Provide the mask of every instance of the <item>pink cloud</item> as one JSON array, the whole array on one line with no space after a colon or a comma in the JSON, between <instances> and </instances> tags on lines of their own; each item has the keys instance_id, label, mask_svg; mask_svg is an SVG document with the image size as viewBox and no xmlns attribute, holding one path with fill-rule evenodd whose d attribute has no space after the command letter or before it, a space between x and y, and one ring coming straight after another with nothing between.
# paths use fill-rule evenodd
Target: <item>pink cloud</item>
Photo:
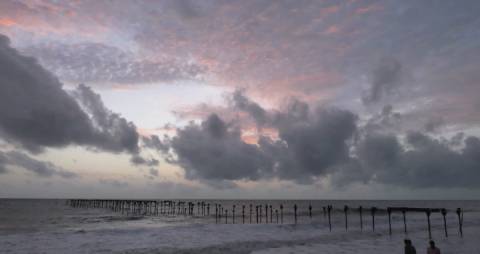
<instances>
[{"instance_id":1,"label":"pink cloud","mask_svg":"<svg viewBox=\"0 0 480 254\"><path fill-rule=\"evenodd\" d=\"M323 7L320 11L320 15L327 15L334 14L338 12L340 8L338 5L334 5L324 8Z\"/></svg>"},{"instance_id":2,"label":"pink cloud","mask_svg":"<svg viewBox=\"0 0 480 254\"><path fill-rule=\"evenodd\" d=\"M13 19L7 18L0 18L0 26L12 26L16 24L16 23Z\"/></svg>"},{"instance_id":3,"label":"pink cloud","mask_svg":"<svg viewBox=\"0 0 480 254\"><path fill-rule=\"evenodd\" d=\"M327 34L335 34L339 32L340 30L338 26L334 25L333 25L329 27L328 27L325 32Z\"/></svg>"},{"instance_id":4,"label":"pink cloud","mask_svg":"<svg viewBox=\"0 0 480 254\"><path fill-rule=\"evenodd\" d=\"M378 4L373 4L363 7L361 7L355 10L355 13L361 15L361 14L365 14L367 13L379 11L383 10L383 6L382 6Z\"/></svg>"}]
</instances>

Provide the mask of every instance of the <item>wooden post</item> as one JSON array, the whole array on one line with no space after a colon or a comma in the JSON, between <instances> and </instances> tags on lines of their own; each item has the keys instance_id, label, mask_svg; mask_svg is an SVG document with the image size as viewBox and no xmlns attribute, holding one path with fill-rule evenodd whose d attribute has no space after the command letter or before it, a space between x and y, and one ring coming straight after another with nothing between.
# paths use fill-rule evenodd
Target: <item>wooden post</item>
<instances>
[{"instance_id":1,"label":"wooden post","mask_svg":"<svg viewBox=\"0 0 480 254\"><path fill-rule=\"evenodd\" d=\"M217 225L218 222L218 204L215 204L215 221Z\"/></svg>"},{"instance_id":2,"label":"wooden post","mask_svg":"<svg viewBox=\"0 0 480 254\"><path fill-rule=\"evenodd\" d=\"M280 209L281 213L280 211L281 215L280 216L281 220L281 224L283 224L283 204L280 205Z\"/></svg>"},{"instance_id":3,"label":"wooden post","mask_svg":"<svg viewBox=\"0 0 480 254\"><path fill-rule=\"evenodd\" d=\"M273 208L271 204L270 207L270 223L273 223Z\"/></svg>"},{"instance_id":4,"label":"wooden post","mask_svg":"<svg viewBox=\"0 0 480 254\"><path fill-rule=\"evenodd\" d=\"M258 208L259 214L259 218L261 224L262 222L262 217L263 217L262 213L263 209L262 205L259 205Z\"/></svg>"},{"instance_id":5,"label":"wooden post","mask_svg":"<svg viewBox=\"0 0 480 254\"><path fill-rule=\"evenodd\" d=\"M347 205L344 206L345 223L345 230L348 231L348 209L349 209Z\"/></svg>"},{"instance_id":6,"label":"wooden post","mask_svg":"<svg viewBox=\"0 0 480 254\"><path fill-rule=\"evenodd\" d=\"M375 213L377 209L376 207L372 207L371 209L372 221L372 229L374 233L375 231Z\"/></svg>"},{"instance_id":7,"label":"wooden post","mask_svg":"<svg viewBox=\"0 0 480 254\"><path fill-rule=\"evenodd\" d=\"M461 208L457 208L456 211L458 219L459 225L459 232L461 237L463 237L463 214Z\"/></svg>"},{"instance_id":8,"label":"wooden post","mask_svg":"<svg viewBox=\"0 0 480 254\"><path fill-rule=\"evenodd\" d=\"M252 217L253 207L251 203L249 206L250 207L250 211L249 218L250 224L252 224Z\"/></svg>"},{"instance_id":9,"label":"wooden post","mask_svg":"<svg viewBox=\"0 0 480 254\"><path fill-rule=\"evenodd\" d=\"M234 225L235 223L235 210L236 206L234 205L233 204L232 213L232 219Z\"/></svg>"},{"instance_id":10,"label":"wooden post","mask_svg":"<svg viewBox=\"0 0 480 254\"><path fill-rule=\"evenodd\" d=\"M359 208L360 223L360 228L362 232L363 230L363 222L362 211L363 209L361 205Z\"/></svg>"},{"instance_id":11,"label":"wooden post","mask_svg":"<svg viewBox=\"0 0 480 254\"><path fill-rule=\"evenodd\" d=\"M265 207L265 223L268 224L268 204L266 204Z\"/></svg>"},{"instance_id":12,"label":"wooden post","mask_svg":"<svg viewBox=\"0 0 480 254\"><path fill-rule=\"evenodd\" d=\"M427 217L428 227L429 239L432 239L431 231L431 227L430 218L431 212L428 208L426 212Z\"/></svg>"},{"instance_id":13,"label":"wooden post","mask_svg":"<svg viewBox=\"0 0 480 254\"><path fill-rule=\"evenodd\" d=\"M446 237L448 238L447 225L446 220L446 216L447 212L445 208L444 207L441 211L441 213L443 217L444 226L445 236Z\"/></svg>"},{"instance_id":14,"label":"wooden post","mask_svg":"<svg viewBox=\"0 0 480 254\"><path fill-rule=\"evenodd\" d=\"M279 218L278 209L275 209L276 218L276 222L278 225L279 221Z\"/></svg>"},{"instance_id":15,"label":"wooden post","mask_svg":"<svg viewBox=\"0 0 480 254\"><path fill-rule=\"evenodd\" d=\"M312 207L310 202L309 207L309 215L311 221L312 218Z\"/></svg>"},{"instance_id":16,"label":"wooden post","mask_svg":"<svg viewBox=\"0 0 480 254\"><path fill-rule=\"evenodd\" d=\"M328 205L327 209L328 217L329 229L331 233L332 230L331 218L331 214L332 206L330 205Z\"/></svg>"},{"instance_id":17,"label":"wooden post","mask_svg":"<svg viewBox=\"0 0 480 254\"><path fill-rule=\"evenodd\" d=\"M259 221L258 206L259 205L256 205L256 222L258 225Z\"/></svg>"},{"instance_id":18,"label":"wooden post","mask_svg":"<svg viewBox=\"0 0 480 254\"><path fill-rule=\"evenodd\" d=\"M228 224L228 209L225 209L225 224Z\"/></svg>"},{"instance_id":19,"label":"wooden post","mask_svg":"<svg viewBox=\"0 0 480 254\"><path fill-rule=\"evenodd\" d=\"M389 235L392 235L391 220L391 209L389 208L387 208L388 217L389 225Z\"/></svg>"},{"instance_id":20,"label":"wooden post","mask_svg":"<svg viewBox=\"0 0 480 254\"><path fill-rule=\"evenodd\" d=\"M242 224L245 224L245 205L242 205Z\"/></svg>"},{"instance_id":21,"label":"wooden post","mask_svg":"<svg viewBox=\"0 0 480 254\"><path fill-rule=\"evenodd\" d=\"M404 226L404 233L407 234L407 230L406 217L406 212L407 211L403 210L402 211Z\"/></svg>"},{"instance_id":22,"label":"wooden post","mask_svg":"<svg viewBox=\"0 0 480 254\"><path fill-rule=\"evenodd\" d=\"M294 204L294 219L296 225L297 223L297 206L298 205Z\"/></svg>"}]
</instances>

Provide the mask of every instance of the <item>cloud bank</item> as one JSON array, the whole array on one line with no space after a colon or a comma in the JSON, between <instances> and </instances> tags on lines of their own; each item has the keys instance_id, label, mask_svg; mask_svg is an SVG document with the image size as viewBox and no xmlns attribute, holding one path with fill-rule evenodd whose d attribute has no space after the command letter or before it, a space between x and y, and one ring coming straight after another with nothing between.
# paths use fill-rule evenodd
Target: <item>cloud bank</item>
<instances>
[{"instance_id":1,"label":"cloud bank","mask_svg":"<svg viewBox=\"0 0 480 254\"><path fill-rule=\"evenodd\" d=\"M10 46L10 40L6 37L0 34L0 135L9 142L22 147L32 152L40 152L47 147L63 147L69 145L79 145L107 151L137 153L138 149L138 136L134 124L107 109L103 104L99 96L86 86L81 85L73 92L74 98L66 92L57 78L47 71L33 58L24 56Z\"/></svg>"},{"instance_id":2,"label":"cloud bank","mask_svg":"<svg viewBox=\"0 0 480 254\"><path fill-rule=\"evenodd\" d=\"M68 179L77 177L79 176L75 173L56 166L50 162L41 161L33 158L24 153L17 151L12 151L4 152L0 151L0 174L7 172L6 166L17 166L22 168L33 173L37 176L42 177L50 177L57 176Z\"/></svg>"},{"instance_id":3,"label":"cloud bank","mask_svg":"<svg viewBox=\"0 0 480 254\"><path fill-rule=\"evenodd\" d=\"M391 106L385 107L379 115L375 115L368 121L359 121L359 116L349 111L334 108L314 107L302 101L292 100L283 111L268 111L238 91L232 95L234 103L231 109L245 111L258 126L273 128L278 132L278 138L271 138L261 134L256 144L245 143L242 137L238 121L227 122L214 113L200 123L191 123L187 126L177 130L177 135L169 139L170 152L177 159L169 161L184 168L187 179L198 180L207 184L222 183L221 187L235 186L235 181L239 180L254 181L262 179L277 179L291 181L302 184L311 184L327 177L334 188L356 183L377 183L404 187L425 188L476 188L480 186L475 180L480 176L480 139L474 136L456 135L452 138L434 137L421 130L410 130L404 133L389 127L403 120L401 115L393 111Z\"/></svg>"}]
</instances>

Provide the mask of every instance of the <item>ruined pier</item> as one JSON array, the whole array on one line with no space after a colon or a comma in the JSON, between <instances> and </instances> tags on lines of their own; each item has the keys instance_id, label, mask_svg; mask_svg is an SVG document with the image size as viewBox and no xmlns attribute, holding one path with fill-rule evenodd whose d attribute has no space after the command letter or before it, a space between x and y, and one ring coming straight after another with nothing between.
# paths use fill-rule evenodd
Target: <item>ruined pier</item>
<instances>
[{"instance_id":1,"label":"ruined pier","mask_svg":"<svg viewBox=\"0 0 480 254\"><path fill-rule=\"evenodd\" d=\"M133 216L188 216L198 218L215 218L215 224L238 224L284 224L285 209L287 204L280 203L276 204L267 204L240 202L227 205L220 202L207 201L166 200L129 200L107 199L72 199L67 201L67 204L73 208L96 209L106 209L126 215ZM346 232L352 228L358 227L360 231L364 231L364 216L370 214L371 220L371 230L375 232L376 228L376 216L388 216L388 233L392 236L392 214L398 213L402 215L403 229L404 234L408 235L407 222L407 215L413 213L421 213L425 214L427 232L430 239L432 238L432 234L431 215L438 214L434 216L442 216L444 232L445 237L448 237L447 216L448 213L455 213L458 220L458 234L463 237L463 210L459 208L450 211L444 208L393 207L380 208L374 207L367 208L362 206L356 207L343 206L335 208L331 205L314 208L311 203L303 209L295 203L290 203L292 210L291 217L292 224L297 224L302 216L307 217L310 224L314 217L323 214L322 218L331 232L333 227L333 217L343 213L343 226ZM353 223L349 221L349 216L358 216L358 223ZM241 212L236 211L240 206Z\"/></svg>"}]
</instances>

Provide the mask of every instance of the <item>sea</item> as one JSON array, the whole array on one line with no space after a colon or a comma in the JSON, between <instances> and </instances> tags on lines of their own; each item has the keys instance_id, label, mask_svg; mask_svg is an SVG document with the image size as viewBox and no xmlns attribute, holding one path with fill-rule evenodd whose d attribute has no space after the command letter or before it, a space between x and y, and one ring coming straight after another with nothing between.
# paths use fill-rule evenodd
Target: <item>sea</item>
<instances>
[{"instance_id":1,"label":"sea","mask_svg":"<svg viewBox=\"0 0 480 254\"><path fill-rule=\"evenodd\" d=\"M407 212L405 216L405 225L402 212L393 211L391 215L391 235L386 207L446 208L446 232L442 214L435 212L430 215L431 238L440 249L442 254L480 254L480 201L418 200L413 201L403 200L180 200L196 204L202 202L211 204L210 215L203 215L195 206L193 215L134 213L118 212L108 208L70 207L68 200L26 199L0 199L0 253L132 253L271 253L275 254L290 253L370 253L403 253L404 249L403 241L407 238L411 239L418 253L426 253L429 237L427 215L423 212ZM261 224L256 222L255 207L260 205L264 209L265 205L272 206L273 212L283 206L283 223L278 220L274 212L272 217L267 213L268 219L263 217ZM228 217L215 218L215 204L220 205L229 212ZM377 207L374 232L370 207ZM462 236L456 208L462 208ZM322 207L333 206L329 221ZM234 225L232 216L233 205L237 206ZM249 205L253 206L252 224L250 222ZM362 222L358 209L363 206ZM242 209L245 204L247 210L243 218ZM295 206L297 206L297 220L295 224ZM350 207L345 216L344 206Z\"/></svg>"}]
</instances>

